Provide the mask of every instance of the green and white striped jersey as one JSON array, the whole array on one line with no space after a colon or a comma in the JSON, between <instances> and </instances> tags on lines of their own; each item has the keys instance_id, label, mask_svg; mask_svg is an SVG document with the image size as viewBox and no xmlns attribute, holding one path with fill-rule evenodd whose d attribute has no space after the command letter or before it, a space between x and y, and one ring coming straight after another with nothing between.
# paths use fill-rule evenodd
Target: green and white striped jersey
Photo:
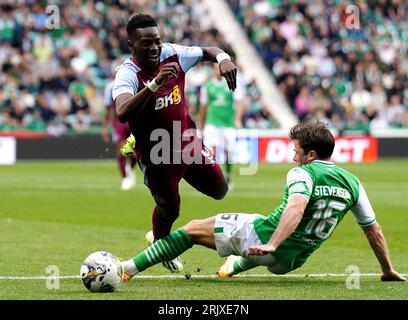
<instances>
[{"instance_id":1,"label":"green and white striped jersey","mask_svg":"<svg viewBox=\"0 0 408 320\"><path fill-rule=\"evenodd\" d=\"M376 223L375 215L364 189L358 178L354 175L331 162L316 160L308 164L291 169L287 175L287 181L281 204L270 214L264 218L254 220L255 229L262 243L267 243L277 227L290 195L299 194L305 197L308 201L302 220L292 235L280 245L274 255L280 261L292 269L300 267L310 255L314 251L329 237L348 211L351 210L359 226L366 226Z\"/></svg>"}]
</instances>

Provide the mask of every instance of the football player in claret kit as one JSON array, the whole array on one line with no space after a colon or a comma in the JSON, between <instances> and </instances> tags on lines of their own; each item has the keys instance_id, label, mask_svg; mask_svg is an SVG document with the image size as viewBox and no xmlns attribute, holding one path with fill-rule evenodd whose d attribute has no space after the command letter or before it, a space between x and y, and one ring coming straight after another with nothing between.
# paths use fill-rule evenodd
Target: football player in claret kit
<instances>
[{"instance_id":1,"label":"football player in claret kit","mask_svg":"<svg viewBox=\"0 0 408 320\"><path fill-rule=\"evenodd\" d=\"M180 207L179 182L182 178L200 192L215 199L223 199L229 189L221 170L210 150L206 148L196 134L196 127L189 115L187 101L184 91L186 72L200 61L209 61L218 64L221 74L226 80L230 90L235 91L237 69L227 53L216 47L187 47L169 43L162 43L156 21L149 15L139 14L130 18L127 25L128 43L132 56L117 68L112 96L116 104L116 111L121 122L128 122L130 130L135 138L135 151L144 176L145 183L150 190L156 204L152 217L153 230L146 235L146 239L149 244L168 235L174 222L179 215ZM164 266L175 273L183 268L181 261L176 257L170 261L164 261Z\"/></svg>"},{"instance_id":2,"label":"football player in claret kit","mask_svg":"<svg viewBox=\"0 0 408 320\"><path fill-rule=\"evenodd\" d=\"M362 229L380 265L382 281L406 281L401 275L394 270L389 254L387 243L379 225L376 221L375 215L363 186L356 176L330 161L335 143L333 136L325 124L315 121L300 122L291 129L289 135L294 144L294 161L299 165L288 172L282 202L272 213L266 216L258 214L224 213L202 220L194 220L173 232L133 258L122 263L125 274L124 280L128 280L134 275L163 260L179 255L196 244L217 250L220 256L228 257L218 272L218 277L229 277L257 266L266 266L273 274L285 274L302 266L311 254L327 240L348 211L352 212L356 221Z\"/></svg>"},{"instance_id":3,"label":"football player in claret kit","mask_svg":"<svg viewBox=\"0 0 408 320\"><path fill-rule=\"evenodd\" d=\"M122 154L120 150L130 134L130 131L127 123L122 123L117 119L115 103L112 98L112 90L114 85L114 81L110 81L105 87L104 96L105 114L103 122L102 139L107 145L111 139L116 146L116 159L119 167L119 171L122 178L121 187L122 190L129 190L136 185L136 176L134 170L136 163L136 157L132 154L126 157ZM112 134L110 139L110 127L112 127Z\"/></svg>"}]
</instances>

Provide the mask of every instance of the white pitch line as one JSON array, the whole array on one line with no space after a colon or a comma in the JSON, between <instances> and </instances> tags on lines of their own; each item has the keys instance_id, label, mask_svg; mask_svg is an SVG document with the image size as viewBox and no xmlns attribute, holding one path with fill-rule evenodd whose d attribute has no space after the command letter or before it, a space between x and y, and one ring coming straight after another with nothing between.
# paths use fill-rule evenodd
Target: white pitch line
<instances>
[{"instance_id":1,"label":"white pitch line","mask_svg":"<svg viewBox=\"0 0 408 320\"><path fill-rule=\"evenodd\" d=\"M57 279L71 279L80 278L79 274L75 276L31 276L23 277L25 276L20 277L16 276L0 276L0 280L38 280Z\"/></svg>"},{"instance_id":2,"label":"white pitch line","mask_svg":"<svg viewBox=\"0 0 408 320\"><path fill-rule=\"evenodd\" d=\"M297 278L307 278L330 277L343 277L353 275L353 276L368 277L379 277L381 274L373 273L362 273L358 274L350 273L323 273L319 274L290 274L286 275L266 274L251 274L235 275L234 278L262 278L266 277ZM135 279L139 278L142 279L184 279L189 278L194 279L198 279L217 278L217 274L197 275L172 275L139 275L135 276ZM72 275L70 276L29 276L25 277L11 276L0 276L0 280L36 280L59 279L78 279L82 278L78 275ZM399 274L402 276L406 277L408 274Z\"/></svg>"}]
</instances>

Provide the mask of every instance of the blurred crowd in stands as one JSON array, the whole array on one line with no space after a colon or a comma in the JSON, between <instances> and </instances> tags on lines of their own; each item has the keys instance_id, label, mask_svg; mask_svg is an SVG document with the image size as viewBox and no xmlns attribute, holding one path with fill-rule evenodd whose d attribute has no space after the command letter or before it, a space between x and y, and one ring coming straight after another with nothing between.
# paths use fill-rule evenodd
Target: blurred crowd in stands
<instances>
[{"instance_id":1,"label":"blurred crowd in stands","mask_svg":"<svg viewBox=\"0 0 408 320\"><path fill-rule=\"evenodd\" d=\"M325 120L335 129L367 131L379 129L408 127L408 1L399 0L370 0L356 1L326 0L301 1L281 0L227 0L265 63L270 70L293 111L302 119L308 116Z\"/></svg>"},{"instance_id":2,"label":"blurred crowd in stands","mask_svg":"<svg viewBox=\"0 0 408 320\"><path fill-rule=\"evenodd\" d=\"M163 42L172 42L185 45L218 46L230 52L230 47L213 26L200 0L179 0L87 1L83 0L65 1L53 1L54 6L49 6L47 1L24 0L16 1L4 1L0 5L0 131L29 130L44 132L57 136L68 133L99 131L104 112L103 99L103 89L113 76L113 66L125 60L130 54L127 45L126 23L132 13L149 13L157 19ZM262 106L259 92L254 81L240 72L240 81L247 91L244 118L244 126L270 128L275 124ZM191 70L188 74L189 80L187 89L193 116L198 110L198 93L201 86L211 75L209 66L201 65Z\"/></svg>"},{"instance_id":3,"label":"blurred crowd in stands","mask_svg":"<svg viewBox=\"0 0 408 320\"><path fill-rule=\"evenodd\" d=\"M147 0L55 1L51 8L46 1L22 0L9 0L0 3L0 130L29 130L47 132L53 136L71 132L90 132L100 130L104 109L102 96L104 88L113 76L113 67L128 57L126 23L131 13L146 12L157 18L163 41L189 45L211 46L216 45L231 53L231 47L214 27L200 0ZM290 106L300 119L309 116L325 120L334 128L340 130L363 130L408 127L408 2L395 0L372 0L351 2L336 0L293 1L289 0L227 0L285 96ZM246 89L243 120L244 126L250 128L270 128L278 126L261 102L259 90L254 80L249 78L240 70L240 83ZM202 63L188 73L187 90L193 116L198 113L198 93L203 83L211 77L211 67Z\"/></svg>"}]
</instances>

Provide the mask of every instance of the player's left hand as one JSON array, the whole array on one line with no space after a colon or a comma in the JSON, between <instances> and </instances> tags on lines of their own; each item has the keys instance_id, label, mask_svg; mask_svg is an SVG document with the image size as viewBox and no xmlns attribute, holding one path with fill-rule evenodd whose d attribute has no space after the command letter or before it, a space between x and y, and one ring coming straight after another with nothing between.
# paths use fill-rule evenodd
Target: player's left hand
<instances>
[{"instance_id":1,"label":"player's left hand","mask_svg":"<svg viewBox=\"0 0 408 320\"><path fill-rule=\"evenodd\" d=\"M382 272L381 275L381 281L405 281L407 280L403 277L397 272L393 270L390 271L385 273L386 272Z\"/></svg>"},{"instance_id":2,"label":"player's left hand","mask_svg":"<svg viewBox=\"0 0 408 320\"><path fill-rule=\"evenodd\" d=\"M248 255L257 255L259 256L268 254L273 252L277 249L273 246L268 244L264 245L260 245L251 247L248 249Z\"/></svg>"},{"instance_id":3,"label":"player's left hand","mask_svg":"<svg viewBox=\"0 0 408 320\"><path fill-rule=\"evenodd\" d=\"M219 63L219 67L221 76L225 78L227 82L228 86L231 91L235 91L236 87L237 68L233 62L227 59L224 60L223 60Z\"/></svg>"}]
</instances>

